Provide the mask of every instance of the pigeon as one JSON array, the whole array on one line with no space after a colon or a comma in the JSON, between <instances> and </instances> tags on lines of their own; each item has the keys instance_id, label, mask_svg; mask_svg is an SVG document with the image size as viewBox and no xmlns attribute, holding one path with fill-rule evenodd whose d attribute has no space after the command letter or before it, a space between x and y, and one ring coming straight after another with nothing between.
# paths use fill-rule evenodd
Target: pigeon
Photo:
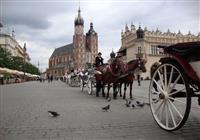
<instances>
[{"instance_id":1,"label":"pigeon","mask_svg":"<svg viewBox=\"0 0 200 140\"><path fill-rule=\"evenodd\" d=\"M126 105L125 103L126 107L130 107L131 101L128 101L126 98L125 102L126 100Z\"/></svg>"},{"instance_id":2,"label":"pigeon","mask_svg":"<svg viewBox=\"0 0 200 140\"><path fill-rule=\"evenodd\" d=\"M104 111L108 111L110 109L110 105L106 105L108 106L102 107L103 112Z\"/></svg>"},{"instance_id":3,"label":"pigeon","mask_svg":"<svg viewBox=\"0 0 200 140\"><path fill-rule=\"evenodd\" d=\"M139 103L141 102L137 101L136 100L137 106L143 107L144 105L144 103Z\"/></svg>"},{"instance_id":4,"label":"pigeon","mask_svg":"<svg viewBox=\"0 0 200 140\"><path fill-rule=\"evenodd\" d=\"M136 107L134 106L136 105L132 104L132 108Z\"/></svg>"},{"instance_id":5,"label":"pigeon","mask_svg":"<svg viewBox=\"0 0 200 140\"><path fill-rule=\"evenodd\" d=\"M109 102L112 100L110 99L112 98L108 97L107 100Z\"/></svg>"},{"instance_id":6,"label":"pigeon","mask_svg":"<svg viewBox=\"0 0 200 140\"><path fill-rule=\"evenodd\" d=\"M150 103L144 103L149 106L150 106Z\"/></svg>"},{"instance_id":7,"label":"pigeon","mask_svg":"<svg viewBox=\"0 0 200 140\"><path fill-rule=\"evenodd\" d=\"M56 117L60 115L56 112L54 111L48 111L48 112L51 117Z\"/></svg>"}]
</instances>

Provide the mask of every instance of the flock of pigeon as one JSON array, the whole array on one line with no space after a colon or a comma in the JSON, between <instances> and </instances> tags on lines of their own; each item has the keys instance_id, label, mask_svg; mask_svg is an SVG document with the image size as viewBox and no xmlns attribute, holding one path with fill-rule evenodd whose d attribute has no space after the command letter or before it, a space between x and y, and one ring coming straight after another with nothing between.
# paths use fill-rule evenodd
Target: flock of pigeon
<instances>
[{"instance_id":1,"label":"flock of pigeon","mask_svg":"<svg viewBox=\"0 0 200 140\"><path fill-rule=\"evenodd\" d=\"M149 105L149 103L146 103L138 101L134 102L137 104L133 104L131 100L127 100L126 98L125 102L126 101L125 105L126 107L130 107L135 108L136 106L141 107L142 107L146 104L147 105ZM58 112L52 111L48 111L49 115L52 117L57 117L61 114L56 113ZM109 104L104 107L102 107L102 110L106 112L110 109L110 104ZM111 98L108 98L107 101L110 102L111 100Z\"/></svg>"},{"instance_id":2,"label":"flock of pigeon","mask_svg":"<svg viewBox=\"0 0 200 140\"><path fill-rule=\"evenodd\" d=\"M135 108L136 106L141 107L142 107L146 104L147 105L149 105L149 103L139 102L141 101L136 101L136 105L131 102L131 100L129 100L125 99L126 103L125 104L126 107L130 107ZM104 107L102 107L102 110L107 112L110 108L110 104L109 104ZM112 101L111 100L111 98L108 98L108 102Z\"/></svg>"}]
</instances>

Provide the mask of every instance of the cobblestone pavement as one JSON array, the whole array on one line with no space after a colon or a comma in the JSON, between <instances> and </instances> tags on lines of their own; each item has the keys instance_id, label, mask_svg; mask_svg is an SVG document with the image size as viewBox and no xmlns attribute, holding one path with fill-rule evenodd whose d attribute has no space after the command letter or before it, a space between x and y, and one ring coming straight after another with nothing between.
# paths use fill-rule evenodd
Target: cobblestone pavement
<instances>
[{"instance_id":1,"label":"cobblestone pavement","mask_svg":"<svg viewBox=\"0 0 200 140\"><path fill-rule=\"evenodd\" d=\"M158 127L151 114L149 106L145 106L141 108L138 107L134 109L125 107L125 101L120 98L110 101L111 109L107 112L103 112L100 107L107 105L108 103L104 98L100 97L98 98L93 95L88 95L86 91L81 92L79 88L68 87L65 83L53 81L55 82L48 84L49 83L30 82L18 84L0 86L0 140L135 140L175 140L189 140L187 139L195 140L200 139L200 109L197 105L196 98L193 102L193 106L188 120L184 127L177 131L173 132L166 132ZM148 102L148 91L149 81L144 81L141 87L138 87L134 82L134 97L138 100ZM55 118L50 117L47 112L49 110L57 111L60 115L59 117Z\"/></svg>"}]
</instances>

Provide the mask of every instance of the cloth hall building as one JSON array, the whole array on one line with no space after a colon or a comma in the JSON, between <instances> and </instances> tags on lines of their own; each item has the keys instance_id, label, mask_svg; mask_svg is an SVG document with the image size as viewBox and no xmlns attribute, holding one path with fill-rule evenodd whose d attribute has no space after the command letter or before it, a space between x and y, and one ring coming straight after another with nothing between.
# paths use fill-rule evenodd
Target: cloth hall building
<instances>
[{"instance_id":1,"label":"cloth hall building","mask_svg":"<svg viewBox=\"0 0 200 140\"><path fill-rule=\"evenodd\" d=\"M142 74L143 79L144 78L150 78L151 69L154 65L158 63L159 59L164 56L162 52L159 51L158 47L159 45L163 46L167 46L178 43L200 41L200 33L197 35L193 35L189 30L188 34L183 35L179 29L178 33L172 33L168 28L167 32L161 32L160 30L152 31L147 30L147 28L142 29L140 25L138 29L136 29L135 25L132 24L129 28L126 24L125 29L125 30L121 32L121 46L117 54L121 56L121 57L124 62L128 62L139 57L141 58L145 58L147 61L146 66L147 72Z\"/></svg>"},{"instance_id":2,"label":"cloth hall building","mask_svg":"<svg viewBox=\"0 0 200 140\"><path fill-rule=\"evenodd\" d=\"M95 58L98 52L98 36L93 27L93 23L90 23L90 27L89 31L85 34L84 33L84 20L81 16L81 11L79 6L78 12L78 16L75 18L74 25L74 29L73 42L71 43L55 49L50 58L49 59L49 67L47 70L47 74L52 75L53 75L54 78L62 76L67 72L71 71L72 69L76 70L77 69L82 69L86 67L86 66L95 62Z\"/></svg>"}]
</instances>

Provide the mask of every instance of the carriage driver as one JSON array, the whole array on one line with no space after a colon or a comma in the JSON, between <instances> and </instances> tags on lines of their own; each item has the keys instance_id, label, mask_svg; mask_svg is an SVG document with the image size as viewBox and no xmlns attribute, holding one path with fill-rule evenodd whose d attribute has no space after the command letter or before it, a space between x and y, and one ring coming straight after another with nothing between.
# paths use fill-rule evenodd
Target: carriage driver
<instances>
[{"instance_id":1,"label":"carriage driver","mask_svg":"<svg viewBox=\"0 0 200 140\"><path fill-rule=\"evenodd\" d=\"M95 66L97 67L101 65L103 65L103 61L104 59L100 56L102 55L100 51L98 54L98 55L95 60Z\"/></svg>"},{"instance_id":2,"label":"carriage driver","mask_svg":"<svg viewBox=\"0 0 200 140\"><path fill-rule=\"evenodd\" d=\"M95 67L98 69L99 66L103 65L103 58L100 56L102 55L100 51L98 54L98 55L95 60ZM96 86L96 96L99 97L99 93L101 88L101 81L97 81ZM102 93L102 96L105 97L105 95L106 94Z\"/></svg>"}]
</instances>

